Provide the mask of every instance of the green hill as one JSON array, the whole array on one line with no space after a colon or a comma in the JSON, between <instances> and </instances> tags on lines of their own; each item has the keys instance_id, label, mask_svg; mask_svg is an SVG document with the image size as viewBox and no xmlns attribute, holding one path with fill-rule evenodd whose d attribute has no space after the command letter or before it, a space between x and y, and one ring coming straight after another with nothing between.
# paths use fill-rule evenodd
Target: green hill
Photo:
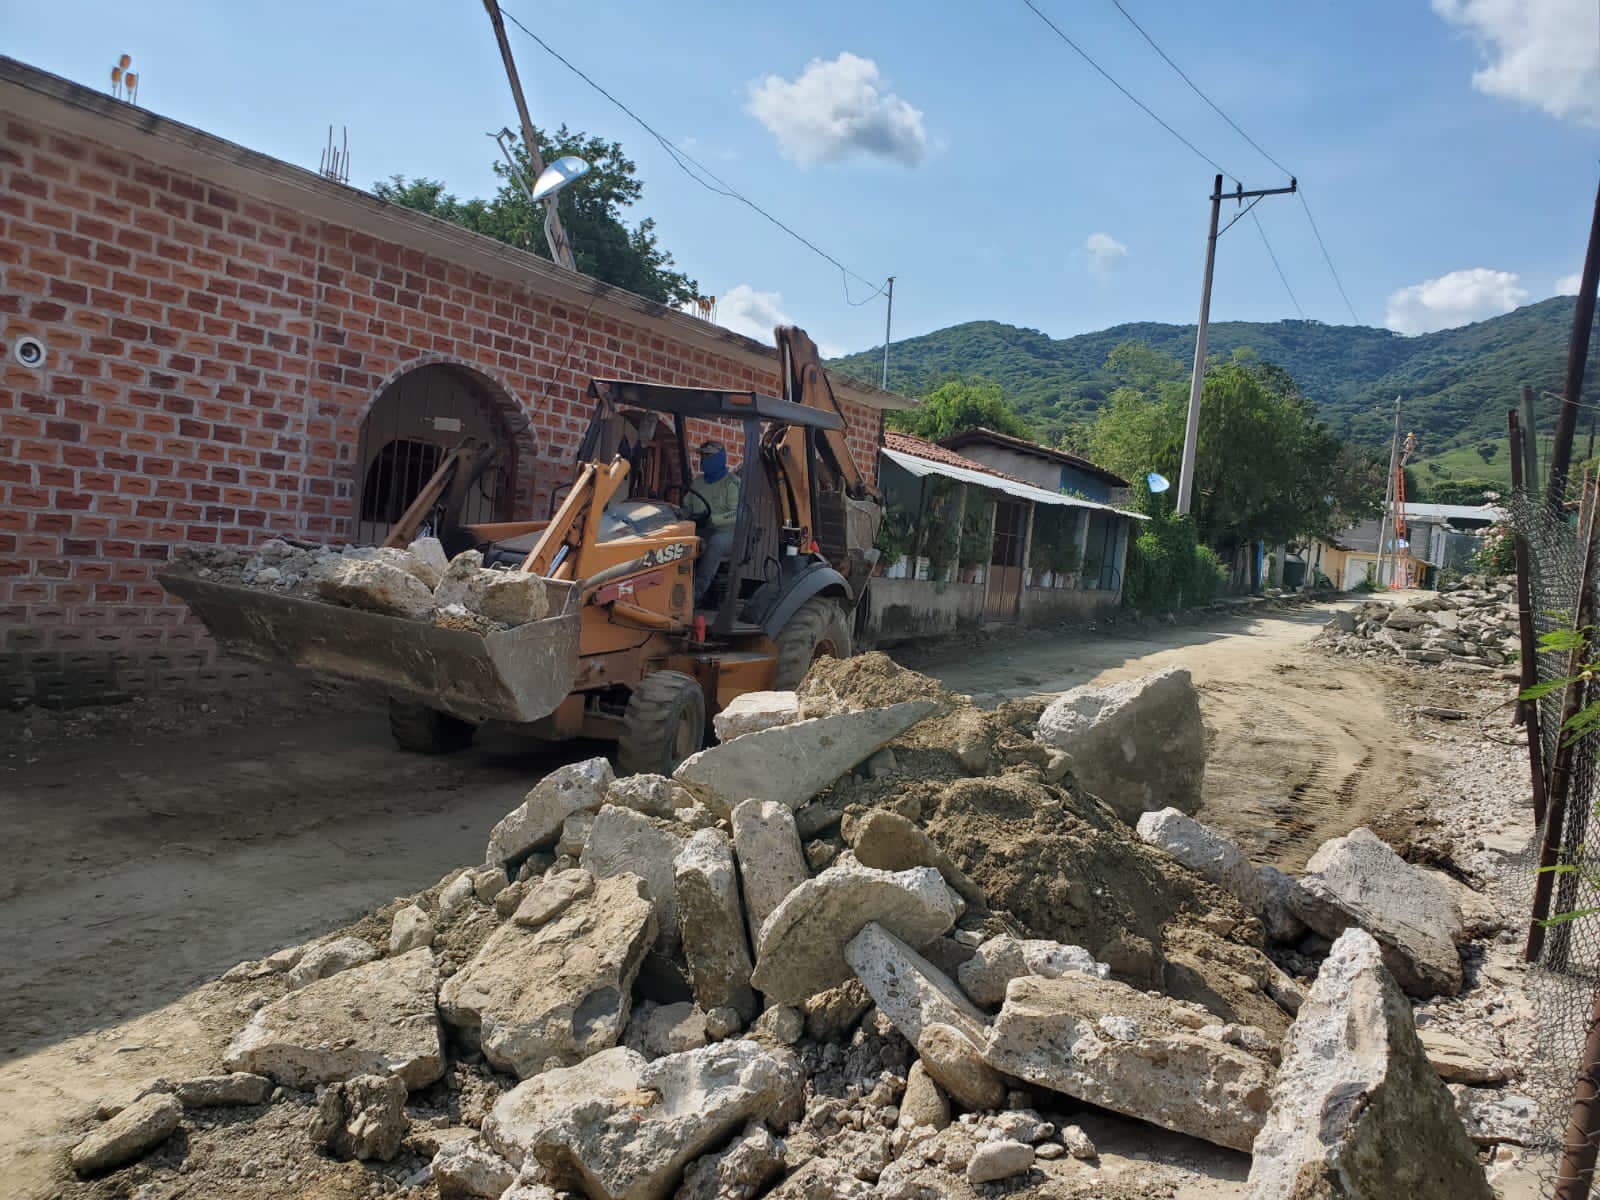
<instances>
[{"instance_id":1,"label":"green hill","mask_svg":"<svg viewBox=\"0 0 1600 1200\"><path fill-rule=\"evenodd\" d=\"M1573 297L1556 297L1468 326L1408 338L1377 328L1296 320L1273 323L1219 322L1210 326L1210 353L1225 355L1242 346L1289 371L1335 432L1361 444L1387 446L1395 394L1403 396L1403 426L1417 434L1421 461L1458 448L1448 473L1498 477L1505 467L1484 462L1471 448L1484 441L1504 441L1506 408L1514 405L1523 382L1539 390L1560 390L1574 305ZM1103 368L1108 354L1123 341L1140 341L1184 362L1192 358L1196 327L1138 322L1062 339L996 322L979 321L959 325L893 344L889 387L915 395L951 376L977 376L997 382L1039 435L1051 438L1092 417L1114 386ZM829 367L874 383L879 379L882 347L837 359ZM1588 373L1589 395L1600 400L1600 344L1598 340ZM1545 398L1539 404L1541 430L1552 426L1557 401ZM1476 462L1483 470L1455 469Z\"/></svg>"}]
</instances>

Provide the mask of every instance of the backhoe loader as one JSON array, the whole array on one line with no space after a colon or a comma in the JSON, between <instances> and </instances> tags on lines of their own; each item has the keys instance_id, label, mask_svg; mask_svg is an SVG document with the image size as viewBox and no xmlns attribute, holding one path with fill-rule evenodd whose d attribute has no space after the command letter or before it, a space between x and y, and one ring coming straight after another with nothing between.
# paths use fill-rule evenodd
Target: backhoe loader
<instances>
[{"instance_id":1,"label":"backhoe loader","mask_svg":"<svg viewBox=\"0 0 1600 1200\"><path fill-rule=\"evenodd\" d=\"M405 546L424 526L437 534L450 554L476 547L488 566L535 572L546 582L550 616L521 626L483 634L166 572L164 586L187 602L226 652L320 676L377 686L389 694L391 731L403 749L434 753L463 748L484 721L508 722L541 739L591 737L616 741L620 770L666 772L705 743L708 716L747 691L794 688L816 657L851 654L853 624L874 566L882 500L848 452L842 415L811 339L796 327L777 329L783 395L594 378L587 389L594 411L568 481L557 489L547 519L461 525L461 500L491 457L481 444L463 444L450 454L390 532L385 545ZM730 554L697 604L693 569L707 542L710 508L692 487L691 448L701 436L719 437L737 449L739 493Z\"/></svg>"}]
</instances>

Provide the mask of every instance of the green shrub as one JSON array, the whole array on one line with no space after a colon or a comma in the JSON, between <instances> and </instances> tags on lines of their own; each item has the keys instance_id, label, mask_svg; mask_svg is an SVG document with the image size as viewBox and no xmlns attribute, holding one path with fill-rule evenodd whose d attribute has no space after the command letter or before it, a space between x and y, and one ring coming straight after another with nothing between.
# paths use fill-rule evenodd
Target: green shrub
<instances>
[{"instance_id":1,"label":"green shrub","mask_svg":"<svg viewBox=\"0 0 1600 1200\"><path fill-rule=\"evenodd\" d=\"M1214 552L1198 543L1193 517L1178 517L1165 497L1152 495L1141 484L1137 504L1149 516L1129 548L1123 603L1144 612L1167 612L1212 601L1227 577L1226 569Z\"/></svg>"}]
</instances>

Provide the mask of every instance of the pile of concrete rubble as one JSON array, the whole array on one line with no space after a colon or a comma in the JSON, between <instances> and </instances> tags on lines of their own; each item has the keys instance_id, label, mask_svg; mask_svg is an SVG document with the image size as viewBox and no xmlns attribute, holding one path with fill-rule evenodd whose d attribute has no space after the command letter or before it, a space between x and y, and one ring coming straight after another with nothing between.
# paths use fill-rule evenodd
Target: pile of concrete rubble
<instances>
[{"instance_id":1,"label":"pile of concrete rubble","mask_svg":"<svg viewBox=\"0 0 1600 1200\"><path fill-rule=\"evenodd\" d=\"M1364 602L1358 609L1335 612L1318 640L1333 653L1367 657L1392 657L1415 663L1444 666L1465 672L1497 670L1517 661L1520 650L1514 585L1511 579L1473 576L1445 586L1425 599L1401 604L1375 600Z\"/></svg>"},{"instance_id":2,"label":"pile of concrete rubble","mask_svg":"<svg viewBox=\"0 0 1600 1200\"><path fill-rule=\"evenodd\" d=\"M544 618L550 609L544 581L532 572L484 567L481 553L471 549L448 559L438 539L422 536L403 549L392 547L332 547L270 538L252 553L225 547L186 547L175 562L176 569L218 582L231 583L479 633L499 631Z\"/></svg>"},{"instance_id":3,"label":"pile of concrete rubble","mask_svg":"<svg viewBox=\"0 0 1600 1200\"><path fill-rule=\"evenodd\" d=\"M1441 1071L1418 1036L1408 1000L1462 989L1460 884L1406 863L1365 829L1324 844L1299 878L1250 864L1232 844L1195 820L1206 754L1197 697L1183 669L988 712L875 654L817 664L798 692L747 695L717 716L720 741L666 776L617 777L600 757L554 770L489 832L484 860L325 939L238 965L224 977L258 989L214 1076L164 1083L105 1106L70 1157L80 1177L156 1185L184 1164L168 1140L188 1128L192 1155L210 1107L241 1106L228 1138L265 1128L298 1195L348 1160L364 1160L376 1193L517 1200L803 1200L971 1196L1033 1188L1093 1167L1098 1150L1080 1123L1100 1108L1251 1155L1250 1196L1352 1195L1487 1198L1484 1172Z\"/></svg>"}]
</instances>

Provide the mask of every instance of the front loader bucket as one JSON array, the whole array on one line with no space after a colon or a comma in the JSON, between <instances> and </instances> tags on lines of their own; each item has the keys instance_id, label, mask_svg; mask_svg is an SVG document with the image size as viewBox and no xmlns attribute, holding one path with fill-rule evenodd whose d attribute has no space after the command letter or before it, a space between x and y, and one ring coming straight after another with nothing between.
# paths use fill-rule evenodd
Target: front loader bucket
<instances>
[{"instance_id":1,"label":"front loader bucket","mask_svg":"<svg viewBox=\"0 0 1600 1200\"><path fill-rule=\"evenodd\" d=\"M550 714L568 695L577 675L580 619L570 583L546 581L552 610L562 614L503 631L483 635L257 589L214 582L171 571L157 576L166 589L186 601L226 653L272 665L364 684L470 721L530 722Z\"/></svg>"}]
</instances>

